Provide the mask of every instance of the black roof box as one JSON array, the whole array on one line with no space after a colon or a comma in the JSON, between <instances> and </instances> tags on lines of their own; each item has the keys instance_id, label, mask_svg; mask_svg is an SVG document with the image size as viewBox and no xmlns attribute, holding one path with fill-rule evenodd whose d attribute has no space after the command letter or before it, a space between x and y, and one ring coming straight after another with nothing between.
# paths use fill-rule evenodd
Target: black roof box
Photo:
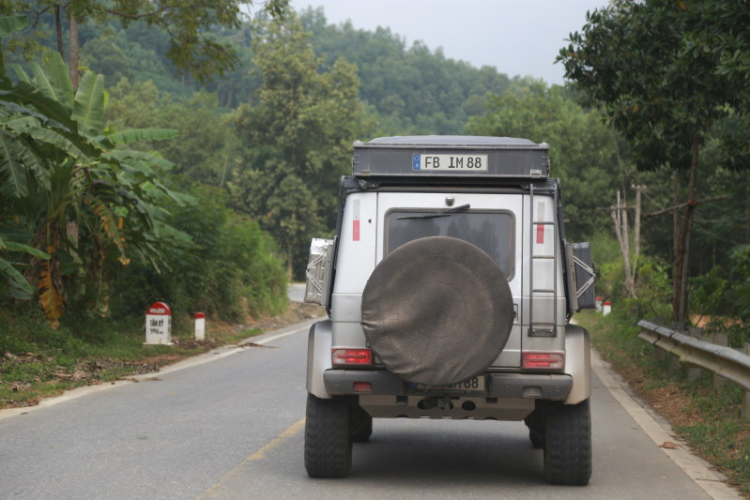
<instances>
[{"instance_id":1,"label":"black roof box","mask_svg":"<svg viewBox=\"0 0 750 500\"><path fill-rule=\"evenodd\" d=\"M361 178L384 177L434 178L455 177L468 177L530 179L545 179L549 177L549 147L546 143L538 144L525 139L501 137L463 136L399 136L378 138L366 143L354 141L353 176Z\"/></svg>"}]
</instances>

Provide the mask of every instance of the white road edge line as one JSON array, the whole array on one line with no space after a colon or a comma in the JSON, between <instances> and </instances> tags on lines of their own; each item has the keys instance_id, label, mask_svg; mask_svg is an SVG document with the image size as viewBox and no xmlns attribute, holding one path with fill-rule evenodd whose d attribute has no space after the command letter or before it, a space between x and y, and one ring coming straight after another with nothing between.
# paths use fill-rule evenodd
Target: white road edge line
<instances>
[{"instance_id":1,"label":"white road edge line","mask_svg":"<svg viewBox=\"0 0 750 500\"><path fill-rule=\"evenodd\" d=\"M607 389L653 441L659 447L666 442L676 442L680 447L676 449L660 448L669 457L714 500L735 500L744 498L740 494L723 482L725 480L709 469L708 465L689 451L686 444L677 440L670 426L666 423L660 423L640 404L635 400L619 381L614 378L596 351L592 349L592 368Z\"/></svg>"},{"instance_id":2,"label":"white road edge line","mask_svg":"<svg viewBox=\"0 0 750 500\"><path fill-rule=\"evenodd\" d=\"M0 420L20 415L28 414L41 409L75 399L132 383L136 381L142 381L151 379L218 360L245 351L247 347L240 347L244 344L249 343L265 345L282 338L309 330L310 326L322 318L316 318L310 320L241 341L238 345L229 347L225 346L165 367L159 371L131 376L124 380L120 380L110 383L103 383L79 388L68 391L59 396L42 400L38 405L33 406L0 410Z\"/></svg>"}]
</instances>

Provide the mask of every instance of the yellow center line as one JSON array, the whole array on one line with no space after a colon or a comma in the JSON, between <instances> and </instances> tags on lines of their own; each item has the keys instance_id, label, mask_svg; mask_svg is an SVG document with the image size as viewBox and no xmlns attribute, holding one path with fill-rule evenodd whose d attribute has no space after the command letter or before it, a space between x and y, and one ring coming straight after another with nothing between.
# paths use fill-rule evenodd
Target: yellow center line
<instances>
[{"instance_id":1,"label":"yellow center line","mask_svg":"<svg viewBox=\"0 0 750 500\"><path fill-rule=\"evenodd\" d=\"M277 448L291 438L298 434L304 427L305 420L304 418L288 428L227 473L214 484L198 496L195 500L202 500L219 498L223 490L226 489L229 483L237 479L239 474L245 469L249 467L251 463L267 458L267 453Z\"/></svg>"}]
</instances>

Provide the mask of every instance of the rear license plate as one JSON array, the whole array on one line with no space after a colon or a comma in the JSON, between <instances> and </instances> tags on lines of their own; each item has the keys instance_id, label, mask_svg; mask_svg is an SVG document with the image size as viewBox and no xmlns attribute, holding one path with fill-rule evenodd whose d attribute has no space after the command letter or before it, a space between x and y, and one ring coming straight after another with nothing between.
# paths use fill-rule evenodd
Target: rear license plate
<instances>
[{"instance_id":1,"label":"rear license plate","mask_svg":"<svg viewBox=\"0 0 750 500\"><path fill-rule=\"evenodd\" d=\"M430 171L434 170L447 171L486 171L488 168L488 155L467 155L455 154L457 155L433 154L413 154L413 171Z\"/></svg>"},{"instance_id":2,"label":"rear license plate","mask_svg":"<svg viewBox=\"0 0 750 500\"><path fill-rule=\"evenodd\" d=\"M416 383L415 388L422 391L434 391L457 392L480 392L485 390L485 377L475 377L461 383L457 384L442 386L429 386Z\"/></svg>"}]
</instances>

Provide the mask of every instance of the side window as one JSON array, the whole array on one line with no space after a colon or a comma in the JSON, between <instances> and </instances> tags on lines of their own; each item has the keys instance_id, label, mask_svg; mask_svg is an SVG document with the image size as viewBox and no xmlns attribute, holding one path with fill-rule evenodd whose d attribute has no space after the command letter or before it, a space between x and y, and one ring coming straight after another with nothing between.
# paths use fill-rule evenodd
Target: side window
<instances>
[{"instance_id":1,"label":"side window","mask_svg":"<svg viewBox=\"0 0 750 500\"><path fill-rule=\"evenodd\" d=\"M397 210L388 211L386 218L386 231L385 252L386 256L400 246L415 239L432 236L446 236L461 239L471 243L486 252L495 262L510 281L515 273L514 238L514 218L512 213L495 211L457 212L444 217L426 218L401 218L420 213L430 213L430 211Z\"/></svg>"}]
</instances>

